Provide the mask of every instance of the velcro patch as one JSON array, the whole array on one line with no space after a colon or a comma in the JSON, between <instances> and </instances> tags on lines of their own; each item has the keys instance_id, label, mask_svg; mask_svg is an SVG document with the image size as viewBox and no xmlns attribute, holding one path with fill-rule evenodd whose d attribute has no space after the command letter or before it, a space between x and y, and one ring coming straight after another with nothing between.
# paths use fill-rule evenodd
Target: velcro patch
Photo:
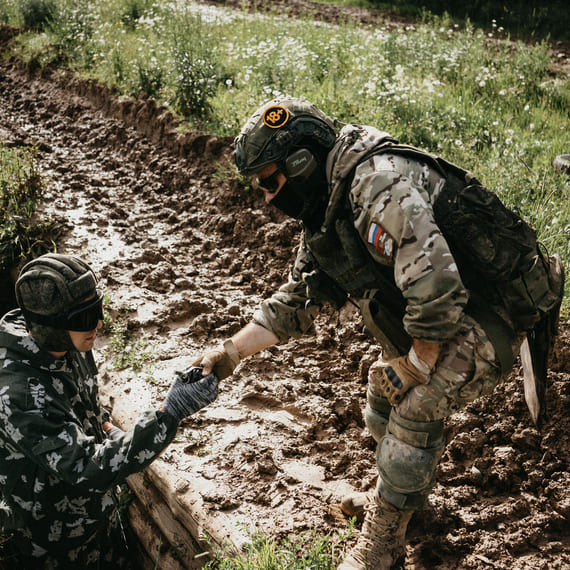
<instances>
[{"instance_id":1,"label":"velcro patch","mask_svg":"<svg viewBox=\"0 0 570 570\"><path fill-rule=\"evenodd\" d=\"M392 262L393 252L393 247L394 243L391 237L382 227L371 221L368 232L368 243L374 246L380 255L388 261Z\"/></svg>"},{"instance_id":2,"label":"velcro patch","mask_svg":"<svg viewBox=\"0 0 570 570\"><path fill-rule=\"evenodd\" d=\"M281 106L272 106L266 109L263 115L263 121L265 125L271 128L277 128L281 127L286 124L289 118L289 111L285 108Z\"/></svg>"}]
</instances>

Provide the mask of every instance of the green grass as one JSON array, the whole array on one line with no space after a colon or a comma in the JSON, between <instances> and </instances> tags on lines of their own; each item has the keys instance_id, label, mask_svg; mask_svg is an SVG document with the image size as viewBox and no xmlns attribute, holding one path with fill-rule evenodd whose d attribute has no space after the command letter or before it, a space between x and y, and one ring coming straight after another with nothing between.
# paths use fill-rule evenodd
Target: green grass
<instances>
[{"instance_id":1,"label":"green grass","mask_svg":"<svg viewBox=\"0 0 570 570\"><path fill-rule=\"evenodd\" d=\"M303 533L294 537L287 537L281 540L276 540L260 532L250 533L251 543L246 545L242 554L236 555L232 553L231 548L214 551L214 559L205 565L204 569L229 570L332 570L340 563L347 542L356 532L354 528L354 521L350 521L346 531L335 535L318 533L313 531Z\"/></svg>"},{"instance_id":2,"label":"green grass","mask_svg":"<svg viewBox=\"0 0 570 570\"><path fill-rule=\"evenodd\" d=\"M36 209L45 189L44 181L39 170L34 149L23 148L13 149L0 145L0 271L7 271L20 266L27 261L44 253L55 250L55 241L61 232L61 227L53 220L39 218L36 214Z\"/></svg>"}]
</instances>

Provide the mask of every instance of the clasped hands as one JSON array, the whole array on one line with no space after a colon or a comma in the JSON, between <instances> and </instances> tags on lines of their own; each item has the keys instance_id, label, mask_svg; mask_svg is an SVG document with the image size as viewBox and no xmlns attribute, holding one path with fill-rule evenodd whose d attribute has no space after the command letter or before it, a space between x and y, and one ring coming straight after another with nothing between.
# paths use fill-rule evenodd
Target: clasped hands
<instances>
[{"instance_id":1,"label":"clasped hands","mask_svg":"<svg viewBox=\"0 0 570 570\"><path fill-rule=\"evenodd\" d=\"M218 381L230 376L240 361L239 354L231 340L226 340L221 346L212 350L194 361L190 367L178 373L163 403L163 409L179 421L191 415L216 399L218 390Z\"/></svg>"}]
</instances>

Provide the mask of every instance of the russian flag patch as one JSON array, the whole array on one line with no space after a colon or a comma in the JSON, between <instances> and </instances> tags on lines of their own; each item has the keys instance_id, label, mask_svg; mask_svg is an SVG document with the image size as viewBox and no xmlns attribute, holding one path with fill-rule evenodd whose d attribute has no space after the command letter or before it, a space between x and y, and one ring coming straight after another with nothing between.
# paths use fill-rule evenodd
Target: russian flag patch
<instances>
[{"instance_id":1,"label":"russian flag patch","mask_svg":"<svg viewBox=\"0 0 570 570\"><path fill-rule=\"evenodd\" d=\"M388 261L392 262L393 250L393 240L387 232L382 227L371 221L368 231L368 243L374 246L378 253Z\"/></svg>"}]
</instances>

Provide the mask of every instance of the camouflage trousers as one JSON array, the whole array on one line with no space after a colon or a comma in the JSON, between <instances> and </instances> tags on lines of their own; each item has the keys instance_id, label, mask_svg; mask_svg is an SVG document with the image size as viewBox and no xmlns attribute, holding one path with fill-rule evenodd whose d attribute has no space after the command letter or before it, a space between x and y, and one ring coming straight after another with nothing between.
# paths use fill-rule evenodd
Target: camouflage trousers
<instances>
[{"instance_id":1,"label":"camouflage trousers","mask_svg":"<svg viewBox=\"0 0 570 570\"><path fill-rule=\"evenodd\" d=\"M473 319L466 315L462 320L457 334L443 346L435 368L431 376L429 383L412 388L397 407L398 414L406 419L420 421L432 421L446 418L480 396L491 394L501 378L500 365L493 346L480 325ZM369 404L374 408L379 401L385 399L374 376L369 376L368 397ZM518 352L520 342L513 346L514 354ZM379 408L386 410L386 403Z\"/></svg>"},{"instance_id":2,"label":"camouflage trousers","mask_svg":"<svg viewBox=\"0 0 570 570\"><path fill-rule=\"evenodd\" d=\"M416 386L407 392L397 407L392 408L383 394L380 384L380 375L371 369L368 386L366 415L366 425L378 444L377 461L380 476L378 490L385 500L399 508L413 510L420 507L435 483L435 471L444 448L443 420L479 397L490 394L501 380L500 365L494 348L481 326L469 316L464 316L456 335L442 347L438 360L428 383ZM517 340L513 347L514 354L518 353L520 344Z\"/></svg>"},{"instance_id":3,"label":"camouflage trousers","mask_svg":"<svg viewBox=\"0 0 570 570\"><path fill-rule=\"evenodd\" d=\"M134 570L126 539L121 527L118 512L111 517L106 532L90 536L83 545L69 549L62 543L54 544L54 551L49 551L37 544L22 531L13 532L11 537L7 539L0 553L0 569L11 569L19 567L23 570L88 570L118 569L125 570Z\"/></svg>"}]
</instances>

